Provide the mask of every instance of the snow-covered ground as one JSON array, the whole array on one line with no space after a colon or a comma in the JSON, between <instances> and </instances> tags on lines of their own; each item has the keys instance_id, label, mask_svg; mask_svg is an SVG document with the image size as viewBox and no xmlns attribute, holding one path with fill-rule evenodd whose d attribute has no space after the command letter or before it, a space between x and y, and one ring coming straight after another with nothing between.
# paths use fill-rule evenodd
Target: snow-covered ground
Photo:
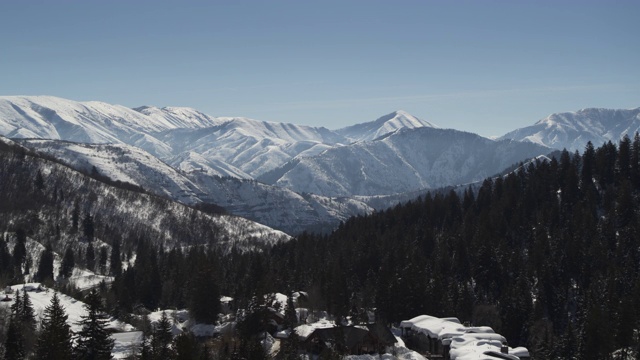
<instances>
[{"instance_id":1,"label":"snow-covered ground","mask_svg":"<svg viewBox=\"0 0 640 360\"><path fill-rule=\"evenodd\" d=\"M0 295L3 300L7 295L12 300L0 302L0 307L9 307L14 303L16 291L22 291L25 287L33 307L37 323L39 326L45 308L50 305L53 295L55 291L45 287L38 283L28 283L24 284L10 286L11 292L3 291ZM112 318L107 327L114 332L113 337L116 341L116 346L114 347L113 354L115 358L123 358L130 354L131 348L137 344L141 338L141 333L135 331L134 327L128 324ZM84 303L66 295L58 293L59 301L68 316L68 323L71 327L71 331L78 332L81 328L79 323L87 313L84 306Z\"/></svg>"}]
</instances>

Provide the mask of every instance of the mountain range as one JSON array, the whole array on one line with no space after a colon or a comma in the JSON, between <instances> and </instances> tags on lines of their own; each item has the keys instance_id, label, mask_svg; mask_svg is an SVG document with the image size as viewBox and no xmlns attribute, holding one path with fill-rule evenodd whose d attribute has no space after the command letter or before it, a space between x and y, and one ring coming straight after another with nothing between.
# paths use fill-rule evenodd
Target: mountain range
<instances>
[{"instance_id":1,"label":"mountain range","mask_svg":"<svg viewBox=\"0 0 640 360\"><path fill-rule=\"evenodd\" d=\"M599 146L606 142L611 141L616 144L623 136L628 135L631 139L636 132L640 132L640 108L624 110L589 108L577 111L552 114L530 126L515 130L504 135L500 139L511 139L530 142L558 149L562 149L584 151L586 145L590 140L595 147Z\"/></svg>"},{"instance_id":2,"label":"mountain range","mask_svg":"<svg viewBox=\"0 0 640 360\"><path fill-rule=\"evenodd\" d=\"M639 110L616 110L588 109L573 113L554 114L532 126L511 132L496 140L456 130L440 128L403 111L396 111L373 121L334 130L324 128L262 121L239 117L213 117L191 108L145 106L133 109L101 102L80 102L48 96L0 96L0 134L20 141L22 145L50 155L79 170L97 172L114 180L137 185L155 194L187 204L214 203L233 213L292 234L305 230L328 231L351 216L367 213L393 202L381 200L403 197L398 195L438 187L479 181L521 161L549 153L559 146L578 148L588 141L597 143L631 133L639 128Z\"/></svg>"}]
</instances>

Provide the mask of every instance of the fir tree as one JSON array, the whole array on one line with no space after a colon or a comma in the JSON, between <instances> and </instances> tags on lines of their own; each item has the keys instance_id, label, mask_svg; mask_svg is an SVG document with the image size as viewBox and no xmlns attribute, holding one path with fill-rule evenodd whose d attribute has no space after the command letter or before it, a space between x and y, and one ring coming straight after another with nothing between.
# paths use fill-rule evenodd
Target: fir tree
<instances>
[{"instance_id":1,"label":"fir tree","mask_svg":"<svg viewBox=\"0 0 640 360\"><path fill-rule=\"evenodd\" d=\"M171 357L174 355L171 347L172 339L172 325L169 319L163 310L161 318L154 328L152 342L152 351L154 358L159 359L166 359Z\"/></svg>"},{"instance_id":2,"label":"fir tree","mask_svg":"<svg viewBox=\"0 0 640 360\"><path fill-rule=\"evenodd\" d=\"M44 252L42 253L35 278L36 281L43 282L52 281L54 276L53 273L53 262L54 258L52 249L49 243L46 247Z\"/></svg>"},{"instance_id":3,"label":"fir tree","mask_svg":"<svg viewBox=\"0 0 640 360\"><path fill-rule=\"evenodd\" d=\"M80 210L78 201L75 201L74 206L72 213L72 227L71 231L72 233L76 233L78 229L79 223Z\"/></svg>"},{"instance_id":4,"label":"fir tree","mask_svg":"<svg viewBox=\"0 0 640 360\"><path fill-rule=\"evenodd\" d=\"M68 316L60 303L57 293L54 293L50 305L45 308L35 354L37 359L46 360L70 359L72 355L72 348L70 327L67 323Z\"/></svg>"},{"instance_id":5,"label":"fir tree","mask_svg":"<svg viewBox=\"0 0 640 360\"><path fill-rule=\"evenodd\" d=\"M113 276L117 276L121 274L122 270L122 264L120 255L120 241L117 237L113 242L111 250L110 259L110 274Z\"/></svg>"},{"instance_id":6,"label":"fir tree","mask_svg":"<svg viewBox=\"0 0 640 360\"><path fill-rule=\"evenodd\" d=\"M21 360L25 358L24 338L21 331L18 318L13 317L9 320L9 324L6 336L6 340L4 346L5 350L4 360Z\"/></svg>"},{"instance_id":7,"label":"fir tree","mask_svg":"<svg viewBox=\"0 0 640 360\"><path fill-rule=\"evenodd\" d=\"M23 291L22 304L21 310L19 314L19 317L25 332L29 332L30 335L35 331L36 327L35 311L34 311L32 303L28 294L25 287L23 287Z\"/></svg>"},{"instance_id":8,"label":"fir tree","mask_svg":"<svg viewBox=\"0 0 640 360\"><path fill-rule=\"evenodd\" d=\"M88 270L93 271L94 271L95 267L95 251L92 243L90 242L87 247L85 259L86 261L86 266Z\"/></svg>"},{"instance_id":9,"label":"fir tree","mask_svg":"<svg viewBox=\"0 0 640 360\"><path fill-rule=\"evenodd\" d=\"M287 299L285 310L285 314L284 323L287 328L292 329L296 326L298 321L296 313L296 310L293 301L293 297L290 295Z\"/></svg>"},{"instance_id":10,"label":"fir tree","mask_svg":"<svg viewBox=\"0 0 640 360\"><path fill-rule=\"evenodd\" d=\"M16 290L15 295L14 303L12 304L10 308L11 312L11 316L14 317L19 318L22 311L23 306L22 303L22 298L19 290Z\"/></svg>"},{"instance_id":11,"label":"fir tree","mask_svg":"<svg viewBox=\"0 0 640 360\"><path fill-rule=\"evenodd\" d=\"M92 242L93 241L95 232L93 216L89 213L87 212L84 219L83 220L83 233L85 237L88 242Z\"/></svg>"},{"instance_id":12,"label":"fir tree","mask_svg":"<svg viewBox=\"0 0 640 360\"><path fill-rule=\"evenodd\" d=\"M26 239L27 239L25 231L22 229L18 229L15 234L16 241L13 252L13 263L18 273L22 273L22 267L26 261Z\"/></svg>"},{"instance_id":13,"label":"fir tree","mask_svg":"<svg viewBox=\"0 0 640 360\"><path fill-rule=\"evenodd\" d=\"M198 343L193 333L189 332L183 332L175 338L174 342L175 356L175 360L188 360L197 359L199 351ZM206 349L202 350L206 352Z\"/></svg>"},{"instance_id":14,"label":"fir tree","mask_svg":"<svg viewBox=\"0 0 640 360\"><path fill-rule=\"evenodd\" d=\"M68 278L72 275L75 264L75 257L73 249L69 246L65 251L59 272L59 276L64 278Z\"/></svg>"},{"instance_id":15,"label":"fir tree","mask_svg":"<svg viewBox=\"0 0 640 360\"><path fill-rule=\"evenodd\" d=\"M212 266L202 263L201 267L195 275L191 287L191 296L189 309L192 317L199 323L214 324L217 320L217 316L220 311L220 295L217 284L215 280L215 274Z\"/></svg>"},{"instance_id":16,"label":"fir tree","mask_svg":"<svg viewBox=\"0 0 640 360\"><path fill-rule=\"evenodd\" d=\"M109 321L109 317L104 311L100 297L96 290L92 290L87 296L85 300L85 308L88 314L83 316L79 324L83 328L77 333L76 340L76 345L73 350L75 359L80 360L102 360L111 359L111 353L114 343L113 339L111 339L106 327Z\"/></svg>"}]
</instances>

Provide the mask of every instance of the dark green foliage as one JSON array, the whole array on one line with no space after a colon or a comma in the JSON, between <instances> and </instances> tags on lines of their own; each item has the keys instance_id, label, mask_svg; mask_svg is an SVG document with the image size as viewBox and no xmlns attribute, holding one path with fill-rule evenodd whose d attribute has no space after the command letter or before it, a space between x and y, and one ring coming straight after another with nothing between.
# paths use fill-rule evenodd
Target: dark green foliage
<instances>
[{"instance_id":1,"label":"dark green foliage","mask_svg":"<svg viewBox=\"0 0 640 360\"><path fill-rule=\"evenodd\" d=\"M35 312L29 296L25 288L23 288L23 294L21 304L21 308L17 314L16 314L21 323L23 328L24 334L33 334L36 328Z\"/></svg>"},{"instance_id":2,"label":"dark green foliage","mask_svg":"<svg viewBox=\"0 0 640 360\"><path fill-rule=\"evenodd\" d=\"M5 353L4 360L21 360L25 358L25 351L24 338L19 324L19 320L14 318L9 319L9 324L6 336L5 347Z\"/></svg>"},{"instance_id":3,"label":"dark green foliage","mask_svg":"<svg viewBox=\"0 0 640 360\"><path fill-rule=\"evenodd\" d=\"M76 345L73 350L75 360L102 360L111 359L111 353L114 343L109 334L106 328L109 321L109 317L104 311L101 298L96 290L91 290L85 299L85 308L88 314L82 318L79 324L83 327L76 335Z\"/></svg>"},{"instance_id":4,"label":"dark green foliage","mask_svg":"<svg viewBox=\"0 0 640 360\"><path fill-rule=\"evenodd\" d=\"M161 318L154 328L151 343L151 352L154 359L166 359L173 358L174 352L171 346L173 337L172 334L172 325L165 312L163 312Z\"/></svg>"},{"instance_id":5,"label":"dark green foliage","mask_svg":"<svg viewBox=\"0 0 640 360\"><path fill-rule=\"evenodd\" d=\"M72 275L73 269L75 266L75 255L73 250L71 247L67 247L65 251L59 272L59 276L64 278L68 278Z\"/></svg>"},{"instance_id":6,"label":"dark green foliage","mask_svg":"<svg viewBox=\"0 0 640 360\"><path fill-rule=\"evenodd\" d=\"M87 241L89 242L93 241L95 230L93 217L90 213L86 213L84 218L83 221L83 233Z\"/></svg>"},{"instance_id":7,"label":"dark green foliage","mask_svg":"<svg viewBox=\"0 0 640 360\"><path fill-rule=\"evenodd\" d=\"M293 297L289 296L287 299L284 315L284 324L286 328L291 329L295 328L297 326L298 322L296 311L293 301Z\"/></svg>"},{"instance_id":8,"label":"dark green foliage","mask_svg":"<svg viewBox=\"0 0 640 360\"><path fill-rule=\"evenodd\" d=\"M336 316L358 316L358 308L368 301L381 321L396 322L423 313L439 316L452 316L481 325L490 325L507 336L510 344L529 346L536 358L605 358L618 348L639 346L633 334L640 319L636 304L640 303L640 271L640 181L631 181L639 170L640 137L636 136L633 143L624 138L619 147L610 142L596 149L589 143L583 155L562 152L557 159L534 161L503 177L487 180L477 188L457 192L434 193L395 208L348 220L329 236L300 235L297 240L275 247L263 256L233 254L222 266L225 275L235 276L244 269L249 269L248 283L266 293L281 290L284 286L309 290L309 308L327 308ZM226 281L223 292L235 295L238 301L248 296L243 290ZM261 329L260 322L254 322L248 328Z\"/></svg>"},{"instance_id":9,"label":"dark green foliage","mask_svg":"<svg viewBox=\"0 0 640 360\"><path fill-rule=\"evenodd\" d=\"M13 263L16 268L18 273L21 273L23 264L25 266L26 258L26 241L27 239L26 232L21 228L16 231L15 236L16 244L15 242L13 253Z\"/></svg>"},{"instance_id":10,"label":"dark green foliage","mask_svg":"<svg viewBox=\"0 0 640 360\"><path fill-rule=\"evenodd\" d=\"M195 268L195 272L192 276L193 278L190 285L190 295L189 308L191 316L199 323L215 324L217 321L217 316L220 311L220 294L217 283L217 277L214 269L212 265L207 263L207 260L203 259Z\"/></svg>"},{"instance_id":11,"label":"dark green foliage","mask_svg":"<svg viewBox=\"0 0 640 360\"><path fill-rule=\"evenodd\" d=\"M120 249L120 240L117 236L113 242L111 249L110 260L110 275L115 276L120 275L122 271L122 265Z\"/></svg>"},{"instance_id":12,"label":"dark green foliage","mask_svg":"<svg viewBox=\"0 0 640 360\"><path fill-rule=\"evenodd\" d=\"M178 360L185 360L198 359L201 352L198 342L194 335L190 332L183 332L174 339L175 359ZM204 352L205 348L201 351Z\"/></svg>"},{"instance_id":13,"label":"dark green foliage","mask_svg":"<svg viewBox=\"0 0 640 360\"><path fill-rule=\"evenodd\" d=\"M99 253L98 269L96 269L97 272L103 274L106 272L106 264L109 256L108 255L108 251L106 247L101 247Z\"/></svg>"},{"instance_id":14,"label":"dark green foliage","mask_svg":"<svg viewBox=\"0 0 640 360\"><path fill-rule=\"evenodd\" d=\"M71 226L71 230L72 232L76 232L78 230L79 224L80 210L78 201L74 201L74 206L72 211Z\"/></svg>"},{"instance_id":15,"label":"dark green foliage","mask_svg":"<svg viewBox=\"0 0 640 360\"><path fill-rule=\"evenodd\" d=\"M92 243L90 242L87 247L85 257L85 264L87 269L91 271L94 271L95 267L95 251Z\"/></svg>"},{"instance_id":16,"label":"dark green foliage","mask_svg":"<svg viewBox=\"0 0 640 360\"><path fill-rule=\"evenodd\" d=\"M38 265L38 269L36 273L35 280L39 282L52 282L54 277L53 270L54 272L53 265L54 257L53 252L50 245L47 245L44 252L42 254Z\"/></svg>"},{"instance_id":17,"label":"dark green foliage","mask_svg":"<svg viewBox=\"0 0 640 360\"><path fill-rule=\"evenodd\" d=\"M36 328L34 310L26 289L24 287L21 291L16 289L14 302L10 308L11 313L7 333L7 337L5 343L5 359L9 358L14 359L21 359L25 356L29 355L33 349L34 345L34 339L33 335Z\"/></svg>"},{"instance_id":18,"label":"dark green foliage","mask_svg":"<svg viewBox=\"0 0 640 360\"><path fill-rule=\"evenodd\" d=\"M51 300L51 304L45 308L41 324L40 332L37 343L35 355L37 359L48 360L71 359L72 353L71 332L70 327L67 323L68 317L60 303L57 293L55 293Z\"/></svg>"}]
</instances>

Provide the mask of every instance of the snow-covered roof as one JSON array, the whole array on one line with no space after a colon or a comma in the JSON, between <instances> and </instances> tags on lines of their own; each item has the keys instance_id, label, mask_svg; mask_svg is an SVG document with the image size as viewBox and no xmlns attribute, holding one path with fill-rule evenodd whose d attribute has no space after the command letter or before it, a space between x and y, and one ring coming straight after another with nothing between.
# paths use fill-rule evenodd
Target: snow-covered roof
<instances>
[{"instance_id":1,"label":"snow-covered roof","mask_svg":"<svg viewBox=\"0 0 640 360\"><path fill-rule=\"evenodd\" d=\"M451 338L450 346L452 350L455 349L465 347L471 345L475 345L479 344L481 345L488 344L499 347L504 343L508 342L505 337L499 334L493 333L466 333Z\"/></svg>"},{"instance_id":2,"label":"snow-covered roof","mask_svg":"<svg viewBox=\"0 0 640 360\"><path fill-rule=\"evenodd\" d=\"M451 317L447 318L439 318L427 315L421 315L408 320L402 321L400 327L404 329L409 329L417 333L425 334L431 338L440 340L443 345L450 345L450 356L451 360L475 360L482 359L486 360L497 359L512 359L516 360L520 357L529 357L529 352L525 347L509 348L509 354L500 354L502 345L507 343L506 338L500 334L496 334L492 328L487 326L468 327L461 324L459 319Z\"/></svg>"},{"instance_id":3,"label":"snow-covered roof","mask_svg":"<svg viewBox=\"0 0 640 360\"><path fill-rule=\"evenodd\" d=\"M300 338L305 339L310 335L317 329L328 328L335 327L335 322L323 319L319 321L308 325L307 324L301 325L295 328L294 331Z\"/></svg>"},{"instance_id":4,"label":"snow-covered roof","mask_svg":"<svg viewBox=\"0 0 640 360\"><path fill-rule=\"evenodd\" d=\"M439 318L426 315L423 315L401 323L401 327L408 328L415 332L422 333L432 338L436 338L440 339L465 333L466 327L462 325L458 319L453 317L447 318Z\"/></svg>"},{"instance_id":5,"label":"snow-covered roof","mask_svg":"<svg viewBox=\"0 0 640 360\"><path fill-rule=\"evenodd\" d=\"M512 348L508 347L508 353L506 354L501 353L501 348L502 344L498 341L477 341L470 344L451 350L449 354L451 360L465 360L488 359L507 359L518 360L522 357L529 357L529 353L527 349L522 347Z\"/></svg>"}]
</instances>

